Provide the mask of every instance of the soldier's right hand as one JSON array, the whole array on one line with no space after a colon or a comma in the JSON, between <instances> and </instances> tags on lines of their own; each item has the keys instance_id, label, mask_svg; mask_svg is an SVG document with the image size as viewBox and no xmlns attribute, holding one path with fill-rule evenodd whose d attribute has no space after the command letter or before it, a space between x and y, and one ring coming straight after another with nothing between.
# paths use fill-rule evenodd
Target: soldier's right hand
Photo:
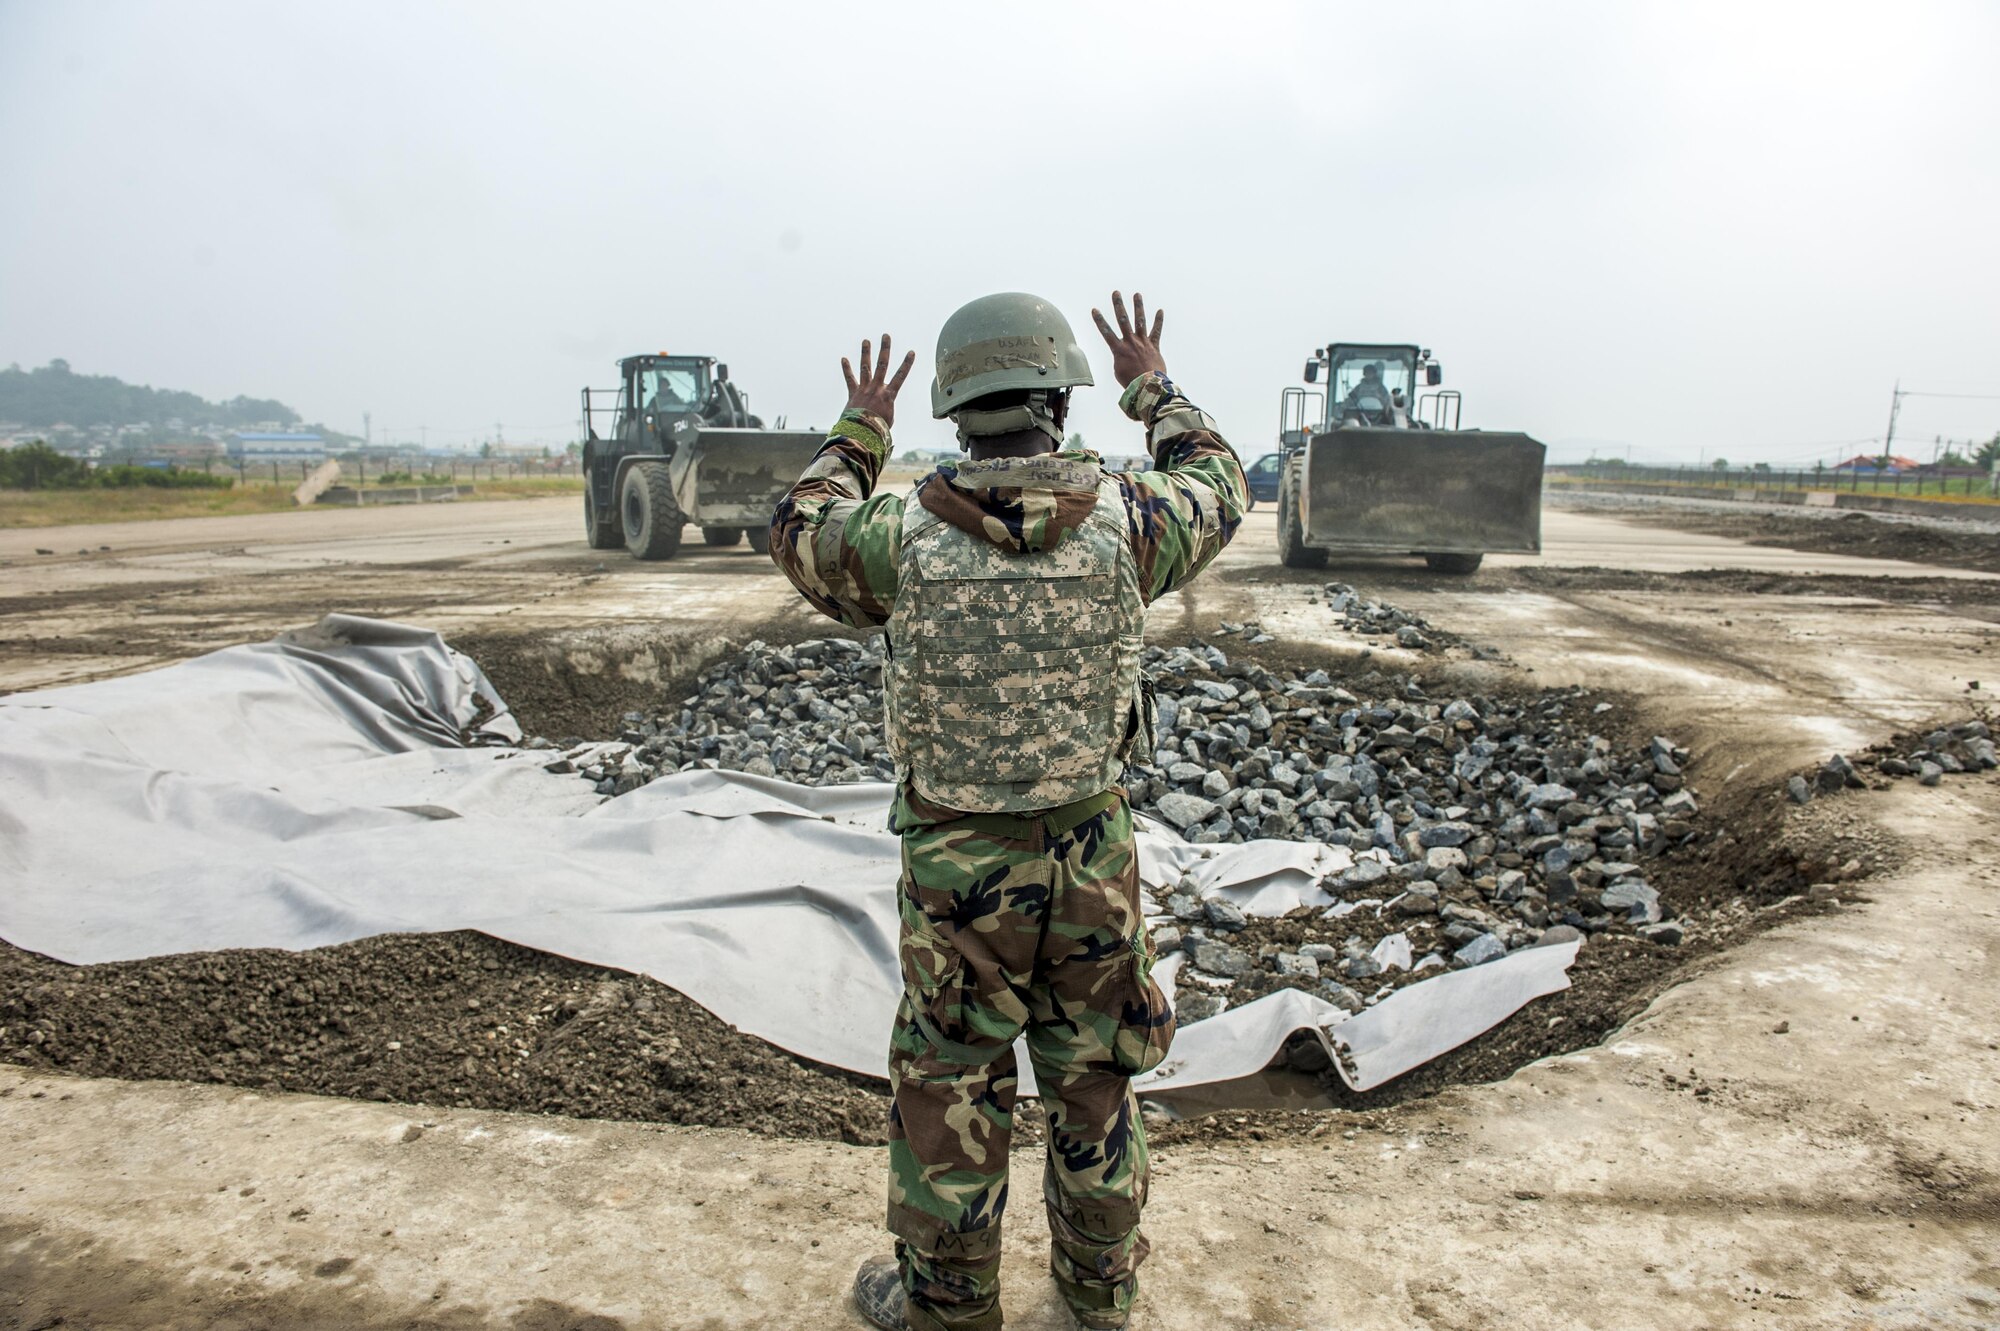
<instances>
[{"instance_id":1,"label":"soldier's right hand","mask_svg":"<svg viewBox=\"0 0 2000 1331\"><path fill-rule=\"evenodd\" d=\"M848 389L847 409L866 411L881 417L885 424L893 425L895 399L914 364L914 352L907 353L893 378L885 382L891 353L891 338L886 332L881 339L881 356L879 365L871 363L871 342L864 340L861 347L859 377L846 357L841 362Z\"/></svg>"},{"instance_id":2,"label":"soldier's right hand","mask_svg":"<svg viewBox=\"0 0 2000 1331\"><path fill-rule=\"evenodd\" d=\"M1121 390L1142 375L1156 371L1164 373L1166 368L1158 345L1163 325L1163 312L1156 312L1151 329L1147 328L1143 296L1135 291L1133 299L1133 319L1128 319L1126 307L1121 293L1114 291L1112 301L1121 336L1115 333L1100 310L1093 308L1092 315L1112 354L1114 376Z\"/></svg>"}]
</instances>

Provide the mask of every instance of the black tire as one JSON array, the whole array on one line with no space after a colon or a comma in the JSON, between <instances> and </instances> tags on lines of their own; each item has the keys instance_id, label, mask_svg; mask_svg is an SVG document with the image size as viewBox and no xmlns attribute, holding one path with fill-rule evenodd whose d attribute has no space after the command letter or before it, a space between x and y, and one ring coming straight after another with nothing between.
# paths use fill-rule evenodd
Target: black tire
<instances>
[{"instance_id":1,"label":"black tire","mask_svg":"<svg viewBox=\"0 0 2000 1331\"><path fill-rule=\"evenodd\" d=\"M1278 545L1281 561L1287 567L1305 569L1323 568L1327 561L1327 551L1309 547L1305 542L1294 478L1297 473L1295 464L1288 459L1286 472L1280 485L1277 502Z\"/></svg>"},{"instance_id":2,"label":"black tire","mask_svg":"<svg viewBox=\"0 0 2000 1331\"><path fill-rule=\"evenodd\" d=\"M670 560L679 549L685 519L674 503L668 466L665 461L645 461L633 464L627 472L620 487L620 514L627 550L636 558L643 560Z\"/></svg>"},{"instance_id":3,"label":"black tire","mask_svg":"<svg viewBox=\"0 0 2000 1331\"><path fill-rule=\"evenodd\" d=\"M615 549L622 546L624 542L615 511L609 514L601 512L595 498L595 483L587 479L584 500L586 534L589 548L599 550Z\"/></svg>"},{"instance_id":4,"label":"black tire","mask_svg":"<svg viewBox=\"0 0 2000 1331\"><path fill-rule=\"evenodd\" d=\"M717 547L729 547L738 544L742 538L744 529L733 527L702 527L704 541L707 545Z\"/></svg>"},{"instance_id":5,"label":"black tire","mask_svg":"<svg viewBox=\"0 0 2000 1331\"><path fill-rule=\"evenodd\" d=\"M1459 576L1470 575L1479 569L1483 560L1483 553L1425 553L1423 557L1429 570L1436 573Z\"/></svg>"},{"instance_id":6,"label":"black tire","mask_svg":"<svg viewBox=\"0 0 2000 1331\"><path fill-rule=\"evenodd\" d=\"M761 555L768 555L770 551L770 528L766 526L746 528L749 544L752 550Z\"/></svg>"}]
</instances>

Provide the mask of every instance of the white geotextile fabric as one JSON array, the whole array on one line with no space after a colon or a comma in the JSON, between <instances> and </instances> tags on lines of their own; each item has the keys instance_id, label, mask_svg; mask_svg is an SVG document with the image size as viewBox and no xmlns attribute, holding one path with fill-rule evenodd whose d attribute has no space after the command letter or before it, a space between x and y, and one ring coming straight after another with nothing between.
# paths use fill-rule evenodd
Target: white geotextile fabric
<instances>
[{"instance_id":1,"label":"white geotextile fabric","mask_svg":"<svg viewBox=\"0 0 2000 1331\"><path fill-rule=\"evenodd\" d=\"M471 929L569 958L646 974L686 994L736 1028L815 1061L881 1076L897 993L897 839L883 829L891 789L879 784L811 788L737 773L690 771L603 801L575 776L544 773L549 752L466 746L468 729L512 741L520 732L478 667L426 630L333 615L314 630L111 681L0 698L0 938L78 965L234 947L314 948L383 933ZM1531 950L1407 987L1356 1016L1300 991L1284 990L1183 1029L1166 1064L1139 1083L1150 1095L1256 1076L1294 1031L1316 1030L1355 1089L1374 1087L1484 1031L1536 996L1565 988L1574 945ZM1198 848L1141 822L1141 875L1154 889L1191 883L1262 915L1329 901L1318 882L1353 863L1345 849L1285 841Z\"/></svg>"}]
</instances>

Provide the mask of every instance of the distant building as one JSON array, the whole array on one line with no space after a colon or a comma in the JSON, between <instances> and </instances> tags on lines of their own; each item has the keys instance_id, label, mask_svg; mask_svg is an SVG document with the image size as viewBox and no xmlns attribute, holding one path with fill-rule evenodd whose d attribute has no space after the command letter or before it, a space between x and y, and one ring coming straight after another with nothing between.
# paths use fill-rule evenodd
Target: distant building
<instances>
[{"instance_id":1,"label":"distant building","mask_svg":"<svg viewBox=\"0 0 2000 1331\"><path fill-rule=\"evenodd\" d=\"M1913 473L1920 469L1921 463L1906 457L1861 454L1843 461L1832 468L1836 472L1864 475L1896 475Z\"/></svg>"},{"instance_id":2,"label":"distant building","mask_svg":"<svg viewBox=\"0 0 2000 1331\"><path fill-rule=\"evenodd\" d=\"M165 459L178 463L192 462L199 463L221 456L223 450L213 441L205 439L175 441L153 445L146 450L154 457Z\"/></svg>"},{"instance_id":3,"label":"distant building","mask_svg":"<svg viewBox=\"0 0 2000 1331\"><path fill-rule=\"evenodd\" d=\"M326 460L327 452L323 437L317 434L268 432L235 432L227 439L226 450L230 461L253 465L263 463L302 463L317 464Z\"/></svg>"}]
</instances>

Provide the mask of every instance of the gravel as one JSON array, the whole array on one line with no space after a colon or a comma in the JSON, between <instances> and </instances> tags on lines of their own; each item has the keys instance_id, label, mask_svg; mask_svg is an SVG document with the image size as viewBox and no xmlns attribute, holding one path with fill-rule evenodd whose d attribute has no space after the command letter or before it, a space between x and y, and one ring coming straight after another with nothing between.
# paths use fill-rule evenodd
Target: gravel
<instances>
[{"instance_id":1,"label":"gravel","mask_svg":"<svg viewBox=\"0 0 2000 1331\"><path fill-rule=\"evenodd\" d=\"M1155 951L1186 951L1179 998L1184 1024L1284 986L1306 988L1345 1006L1365 1005L1436 968L1478 965L1539 941L1552 926L1586 937L1658 925L1667 914L1640 864L1690 834L1697 805L1681 771L1688 755L1665 736L1622 747L1591 728L1604 709L1573 689L1512 698L1480 694L1431 696L1417 676L1370 674L1342 683L1321 670L1277 671L1201 642L1144 654L1157 705L1156 745L1124 774L1133 804L1193 843L1225 845L1272 838L1347 847L1357 863L1327 886L1332 904L1295 911L1286 939L1224 899L1200 899L1192 880L1159 894ZM625 713L616 742L578 746L551 759L551 771L574 771L607 797L696 766L736 770L818 785L893 777L881 721L882 638L862 639L821 638L781 647L759 642L703 673L679 704ZM1437 632L1420 618L1331 584L1324 592L1355 633ZM1252 642L1270 637L1253 624L1224 627Z\"/></svg>"},{"instance_id":2,"label":"gravel","mask_svg":"<svg viewBox=\"0 0 2000 1331\"><path fill-rule=\"evenodd\" d=\"M1370 599L1351 585L1332 581L1324 585L1314 596L1315 601L1324 598L1324 604L1338 616L1342 629L1356 636L1385 639L1397 647L1417 652L1436 652L1461 641L1457 636L1434 627L1422 616L1389 604Z\"/></svg>"},{"instance_id":3,"label":"gravel","mask_svg":"<svg viewBox=\"0 0 2000 1331\"><path fill-rule=\"evenodd\" d=\"M2000 759L1989 723L1976 718L1916 733L1900 734L1853 757L1835 753L1810 776L1792 775L1785 784L1787 798L1802 806L1817 797L1883 784L1886 779L1914 778L1925 787L1938 786L1946 775L1985 772L2000 768Z\"/></svg>"}]
</instances>

